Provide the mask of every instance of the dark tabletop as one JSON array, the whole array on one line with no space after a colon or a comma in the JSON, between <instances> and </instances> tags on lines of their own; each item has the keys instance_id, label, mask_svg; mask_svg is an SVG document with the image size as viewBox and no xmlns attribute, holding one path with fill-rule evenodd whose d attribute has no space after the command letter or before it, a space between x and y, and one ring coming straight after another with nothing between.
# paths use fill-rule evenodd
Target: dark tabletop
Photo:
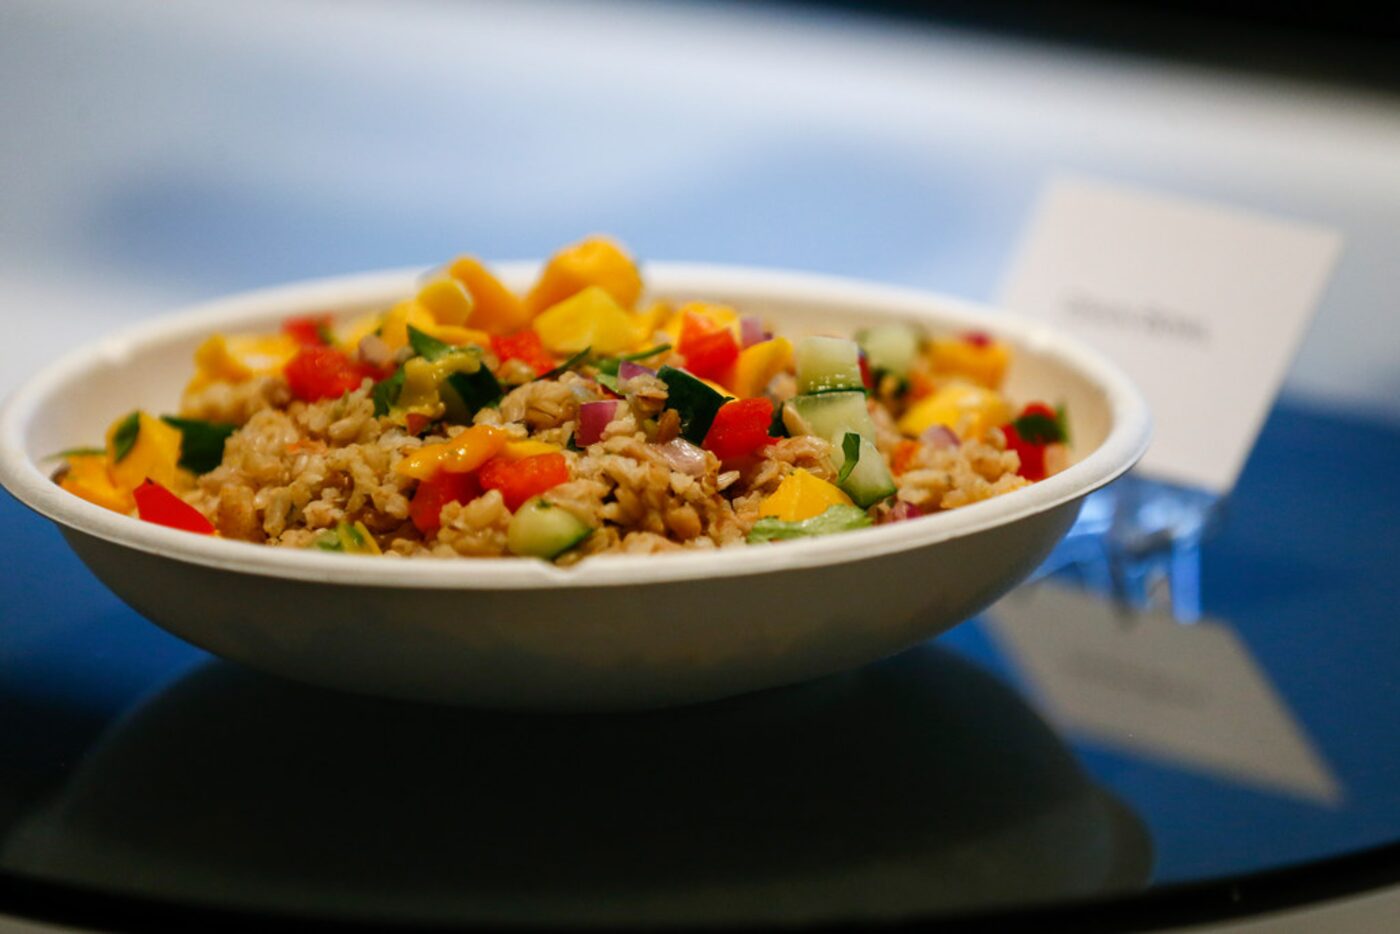
<instances>
[{"instance_id":1,"label":"dark tabletop","mask_svg":"<svg viewBox=\"0 0 1400 934\"><path fill-rule=\"evenodd\" d=\"M1275 409L1203 560L1204 615L1236 634L1271 691L1273 709L1312 752L1331 792L1268 781L1154 744L1151 717L1121 741L1057 717L988 617L878 665L806 685L671 712L602 716L511 715L386 702L291 685L211 658L140 619L88 575L50 524L0 495L0 911L125 925L169 913L206 920L272 916L481 924L684 920L750 924L942 917L1026 918L1031 910L1080 912L1081 920L1169 920L1175 908L1215 916L1400 878L1400 612L1399 429L1286 404ZM1066 576L1037 586L1074 590Z\"/></svg>"}]
</instances>

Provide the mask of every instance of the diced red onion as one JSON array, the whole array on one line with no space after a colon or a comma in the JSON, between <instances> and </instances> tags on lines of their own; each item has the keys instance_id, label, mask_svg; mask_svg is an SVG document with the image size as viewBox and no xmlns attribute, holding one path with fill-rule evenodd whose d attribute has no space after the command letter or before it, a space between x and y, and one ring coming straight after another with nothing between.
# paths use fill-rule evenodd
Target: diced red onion
<instances>
[{"instance_id":1,"label":"diced red onion","mask_svg":"<svg viewBox=\"0 0 1400 934\"><path fill-rule=\"evenodd\" d=\"M655 375L657 371L632 361L621 361L619 365L617 374L619 381L626 381L641 375Z\"/></svg>"},{"instance_id":2,"label":"diced red onion","mask_svg":"<svg viewBox=\"0 0 1400 934\"><path fill-rule=\"evenodd\" d=\"M770 339L772 335L764 329L763 323L759 318L752 316L741 316L740 324L741 347L745 348Z\"/></svg>"},{"instance_id":3,"label":"diced red onion","mask_svg":"<svg viewBox=\"0 0 1400 934\"><path fill-rule=\"evenodd\" d=\"M693 476L699 476L705 472L707 464L706 454L702 449L682 438L677 438L665 444L656 446L656 451L674 470Z\"/></svg>"},{"instance_id":4,"label":"diced red onion","mask_svg":"<svg viewBox=\"0 0 1400 934\"><path fill-rule=\"evenodd\" d=\"M618 403L616 400L584 402L579 409L579 419L575 437L576 444L582 447L598 442L606 426L613 420Z\"/></svg>"},{"instance_id":5,"label":"diced red onion","mask_svg":"<svg viewBox=\"0 0 1400 934\"><path fill-rule=\"evenodd\" d=\"M951 429L944 425L934 425L923 432L920 436L920 441L935 451L950 448L956 448L960 446L959 438Z\"/></svg>"},{"instance_id":6,"label":"diced red onion","mask_svg":"<svg viewBox=\"0 0 1400 934\"><path fill-rule=\"evenodd\" d=\"M891 522L903 521L920 517L923 513L917 506L899 499L891 509L889 514Z\"/></svg>"}]
</instances>

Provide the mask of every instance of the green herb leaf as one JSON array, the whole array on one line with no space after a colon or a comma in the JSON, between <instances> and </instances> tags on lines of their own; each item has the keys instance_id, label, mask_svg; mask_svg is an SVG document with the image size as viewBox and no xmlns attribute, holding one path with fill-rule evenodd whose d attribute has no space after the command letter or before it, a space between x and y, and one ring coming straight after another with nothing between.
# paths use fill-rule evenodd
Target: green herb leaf
<instances>
[{"instance_id":1,"label":"green herb leaf","mask_svg":"<svg viewBox=\"0 0 1400 934\"><path fill-rule=\"evenodd\" d=\"M407 325L407 331L409 343L415 352L430 362L433 362L453 352L456 348L425 333L411 325Z\"/></svg>"},{"instance_id":2,"label":"green herb leaf","mask_svg":"<svg viewBox=\"0 0 1400 934\"><path fill-rule=\"evenodd\" d=\"M201 420L180 418L173 416L162 416L162 421L181 431L181 453L179 465L197 474L207 473L222 464L225 441L238 428L236 424L218 423Z\"/></svg>"},{"instance_id":3,"label":"green herb leaf","mask_svg":"<svg viewBox=\"0 0 1400 934\"><path fill-rule=\"evenodd\" d=\"M1068 420L1067 405L1061 404L1055 407L1056 414L1055 419L1056 424L1060 431L1061 439L1064 444L1071 444L1071 439L1069 429Z\"/></svg>"},{"instance_id":4,"label":"green herb leaf","mask_svg":"<svg viewBox=\"0 0 1400 934\"><path fill-rule=\"evenodd\" d=\"M770 517L758 519L747 536L748 543L756 543L833 534L868 526L872 521L864 510L852 505L838 504L832 506L817 516L798 522L789 522Z\"/></svg>"},{"instance_id":5,"label":"green herb leaf","mask_svg":"<svg viewBox=\"0 0 1400 934\"><path fill-rule=\"evenodd\" d=\"M321 343L327 346L333 346L336 342L335 336L333 332L326 322L319 320L316 324L316 334Z\"/></svg>"},{"instance_id":6,"label":"green herb leaf","mask_svg":"<svg viewBox=\"0 0 1400 934\"><path fill-rule=\"evenodd\" d=\"M596 382L614 392L620 394L619 383L619 379L615 373L611 374L604 372L599 372L595 378Z\"/></svg>"},{"instance_id":7,"label":"green herb leaf","mask_svg":"<svg viewBox=\"0 0 1400 934\"><path fill-rule=\"evenodd\" d=\"M634 362L646 359L663 353L672 349L671 343L664 343L639 352L621 355L615 359L619 361L630 361Z\"/></svg>"},{"instance_id":8,"label":"green herb leaf","mask_svg":"<svg viewBox=\"0 0 1400 934\"><path fill-rule=\"evenodd\" d=\"M128 456L136 443L140 432L140 411L134 411L122 420L114 433L113 442L114 463L119 463Z\"/></svg>"},{"instance_id":9,"label":"green herb leaf","mask_svg":"<svg viewBox=\"0 0 1400 934\"><path fill-rule=\"evenodd\" d=\"M472 373L456 372L447 377L440 388L456 394L466 417L459 419L465 422L481 408L497 403L503 395L502 388L494 375L488 367L482 366ZM457 407L449 404L449 415ZM444 402L448 401L444 395Z\"/></svg>"},{"instance_id":10,"label":"green herb leaf","mask_svg":"<svg viewBox=\"0 0 1400 934\"><path fill-rule=\"evenodd\" d=\"M566 449L576 452L582 452L586 449L580 447L576 442L574 433L571 433L568 438L565 445Z\"/></svg>"},{"instance_id":11,"label":"green herb leaf","mask_svg":"<svg viewBox=\"0 0 1400 934\"><path fill-rule=\"evenodd\" d=\"M1014 420L1013 425L1018 435L1030 444L1040 445L1063 442L1066 436L1058 417L1053 418L1039 412L1033 412L1021 416Z\"/></svg>"},{"instance_id":12,"label":"green herb leaf","mask_svg":"<svg viewBox=\"0 0 1400 934\"><path fill-rule=\"evenodd\" d=\"M854 432L845 432L842 443L842 449L844 460L837 479L838 486L846 481L860 460L861 446L861 436Z\"/></svg>"},{"instance_id":13,"label":"green herb leaf","mask_svg":"<svg viewBox=\"0 0 1400 934\"><path fill-rule=\"evenodd\" d=\"M585 362L588 358L592 347L587 347L570 357L559 366L535 378L535 381L554 379Z\"/></svg>"},{"instance_id":14,"label":"green herb leaf","mask_svg":"<svg viewBox=\"0 0 1400 934\"><path fill-rule=\"evenodd\" d=\"M786 403L780 402L775 405L773 416L770 422L768 433L770 437L774 437L783 438L790 437L790 433L784 420L783 416Z\"/></svg>"},{"instance_id":15,"label":"green herb leaf","mask_svg":"<svg viewBox=\"0 0 1400 934\"><path fill-rule=\"evenodd\" d=\"M392 375L374 386L371 395L374 405L374 416L380 417L388 414L393 406L397 402L403 387L405 379L405 371L401 365Z\"/></svg>"},{"instance_id":16,"label":"green herb leaf","mask_svg":"<svg viewBox=\"0 0 1400 934\"><path fill-rule=\"evenodd\" d=\"M51 461L76 457L93 456L105 456L106 452L104 448L90 447L77 447L71 448L49 455L43 459L46 461Z\"/></svg>"}]
</instances>

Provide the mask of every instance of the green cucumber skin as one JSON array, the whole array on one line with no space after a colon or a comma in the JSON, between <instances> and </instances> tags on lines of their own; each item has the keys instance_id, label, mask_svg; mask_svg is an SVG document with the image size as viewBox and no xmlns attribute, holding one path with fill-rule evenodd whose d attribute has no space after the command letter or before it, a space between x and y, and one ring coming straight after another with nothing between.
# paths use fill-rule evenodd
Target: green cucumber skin
<instances>
[{"instance_id":1,"label":"green cucumber skin","mask_svg":"<svg viewBox=\"0 0 1400 934\"><path fill-rule=\"evenodd\" d=\"M805 394L864 389L859 360L859 348L855 342L847 339L815 336L804 338L798 343L795 353L796 374L799 392Z\"/></svg>"},{"instance_id":2,"label":"green cucumber skin","mask_svg":"<svg viewBox=\"0 0 1400 934\"><path fill-rule=\"evenodd\" d=\"M657 375L669 387L666 407L676 410L681 420L681 436L694 444L702 444L716 415L727 399L691 374L669 366L662 366Z\"/></svg>"},{"instance_id":3,"label":"green cucumber skin","mask_svg":"<svg viewBox=\"0 0 1400 934\"><path fill-rule=\"evenodd\" d=\"M854 431L873 443L876 437L876 429L868 409L864 391L855 390L796 396L787 402L785 408L791 408L797 427L785 417L789 430L795 433L806 433L827 439L838 446L847 431Z\"/></svg>"},{"instance_id":4,"label":"green cucumber skin","mask_svg":"<svg viewBox=\"0 0 1400 934\"><path fill-rule=\"evenodd\" d=\"M921 351L922 337L914 328L903 324L878 325L859 334L860 345L864 348L872 371L890 374L902 380L907 379Z\"/></svg>"},{"instance_id":5,"label":"green cucumber skin","mask_svg":"<svg viewBox=\"0 0 1400 934\"><path fill-rule=\"evenodd\" d=\"M567 510L540 499L533 499L522 505L512 518L507 533L507 544L513 554L550 560L582 542L593 530Z\"/></svg>"},{"instance_id":6,"label":"green cucumber skin","mask_svg":"<svg viewBox=\"0 0 1400 934\"><path fill-rule=\"evenodd\" d=\"M861 438L859 460L840 487L860 508L868 508L896 493L895 482L888 466L876 447L867 439Z\"/></svg>"}]
</instances>

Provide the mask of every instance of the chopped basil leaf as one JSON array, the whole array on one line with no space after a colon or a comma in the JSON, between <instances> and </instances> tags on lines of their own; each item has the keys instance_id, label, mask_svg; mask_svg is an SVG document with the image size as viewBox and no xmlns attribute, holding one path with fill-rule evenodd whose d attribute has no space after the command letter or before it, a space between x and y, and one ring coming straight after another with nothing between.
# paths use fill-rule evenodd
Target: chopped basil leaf
<instances>
[{"instance_id":1,"label":"chopped basil leaf","mask_svg":"<svg viewBox=\"0 0 1400 934\"><path fill-rule=\"evenodd\" d=\"M583 452L585 449L578 446L575 439L575 435L571 433L568 438L565 445L566 449L576 452Z\"/></svg>"},{"instance_id":2,"label":"chopped basil leaf","mask_svg":"<svg viewBox=\"0 0 1400 934\"><path fill-rule=\"evenodd\" d=\"M488 367L482 366L474 372L457 372L449 375L440 388L455 393L461 403L461 412L456 411L456 407L444 396L444 402L448 404L449 414L458 416L457 420L465 422L480 409L494 404L499 401L503 394L500 384Z\"/></svg>"},{"instance_id":3,"label":"chopped basil leaf","mask_svg":"<svg viewBox=\"0 0 1400 934\"><path fill-rule=\"evenodd\" d=\"M836 504L814 517L796 522L785 521L770 517L761 518L753 526L747 537L748 543L755 543L832 534L869 526L872 521L865 511L853 505Z\"/></svg>"},{"instance_id":4,"label":"chopped basil leaf","mask_svg":"<svg viewBox=\"0 0 1400 934\"><path fill-rule=\"evenodd\" d=\"M860 460L861 446L861 437L858 433L847 431L843 437L842 448L844 459L842 466L838 474L837 483L843 485Z\"/></svg>"},{"instance_id":5,"label":"chopped basil leaf","mask_svg":"<svg viewBox=\"0 0 1400 934\"><path fill-rule=\"evenodd\" d=\"M319 320L316 324L316 334L321 343L328 346L333 346L336 342L335 336L333 332L326 322Z\"/></svg>"},{"instance_id":6,"label":"chopped basil leaf","mask_svg":"<svg viewBox=\"0 0 1400 934\"><path fill-rule=\"evenodd\" d=\"M430 362L433 362L453 352L457 348L425 333L411 325L407 325L407 331L409 343L415 352Z\"/></svg>"},{"instance_id":7,"label":"chopped basil leaf","mask_svg":"<svg viewBox=\"0 0 1400 934\"><path fill-rule=\"evenodd\" d=\"M1042 445L1062 442L1066 437L1058 417L1053 418L1039 412L1033 412L1014 419L1013 426L1020 437L1027 442L1034 445Z\"/></svg>"},{"instance_id":8,"label":"chopped basil leaf","mask_svg":"<svg viewBox=\"0 0 1400 934\"><path fill-rule=\"evenodd\" d=\"M104 448L94 447L89 446L87 447L76 447L67 449L47 456L44 460L53 460L66 459L75 457L98 456L105 456L106 452Z\"/></svg>"},{"instance_id":9,"label":"chopped basil leaf","mask_svg":"<svg viewBox=\"0 0 1400 934\"><path fill-rule=\"evenodd\" d=\"M780 402L775 405L774 411L767 434L771 437L783 438L790 437L790 433L784 420L784 412L785 404Z\"/></svg>"},{"instance_id":10,"label":"chopped basil leaf","mask_svg":"<svg viewBox=\"0 0 1400 934\"><path fill-rule=\"evenodd\" d=\"M535 378L536 381L554 379L586 361L591 351L591 347L586 347L566 360L559 366Z\"/></svg>"},{"instance_id":11,"label":"chopped basil leaf","mask_svg":"<svg viewBox=\"0 0 1400 934\"><path fill-rule=\"evenodd\" d=\"M120 422L113 436L113 446L114 462L118 463L128 456L136 443L140 432L140 412L133 412Z\"/></svg>"},{"instance_id":12,"label":"chopped basil leaf","mask_svg":"<svg viewBox=\"0 0 1400 934\"><path fill-rule=\"evenodd\" d=\"M237 429L238 425L166 416L162 416L163 421L181 431L181 445L180 466L197 474L207 473L222 464L225 441Z\"/></svg>"},{"instance_id":13,"label":"chopped basil leaf","mask_svg":"<svg viewBox=\"0 0 1400 934\"><path fill-rule=\"evenodd\" d=\"M622 355L616 358L619 362L624 361L640 361L660 354L670 350L673 346L669 343L664 343L648 349L634 353Z\"/></svg>"},{"instance_id":14,"label":"chopped basil leaf","mask_svg":"<svg viewBox=\"0 0 1400 934\"><path fill-rule=\"evenodd\" d=\"M391 376L381 381L374 386L371 394L374 405L374 416L379 417L389 414L393 405L397 402L405 381L405 371L401 365Z\"/></svg>"}]
</instances>

